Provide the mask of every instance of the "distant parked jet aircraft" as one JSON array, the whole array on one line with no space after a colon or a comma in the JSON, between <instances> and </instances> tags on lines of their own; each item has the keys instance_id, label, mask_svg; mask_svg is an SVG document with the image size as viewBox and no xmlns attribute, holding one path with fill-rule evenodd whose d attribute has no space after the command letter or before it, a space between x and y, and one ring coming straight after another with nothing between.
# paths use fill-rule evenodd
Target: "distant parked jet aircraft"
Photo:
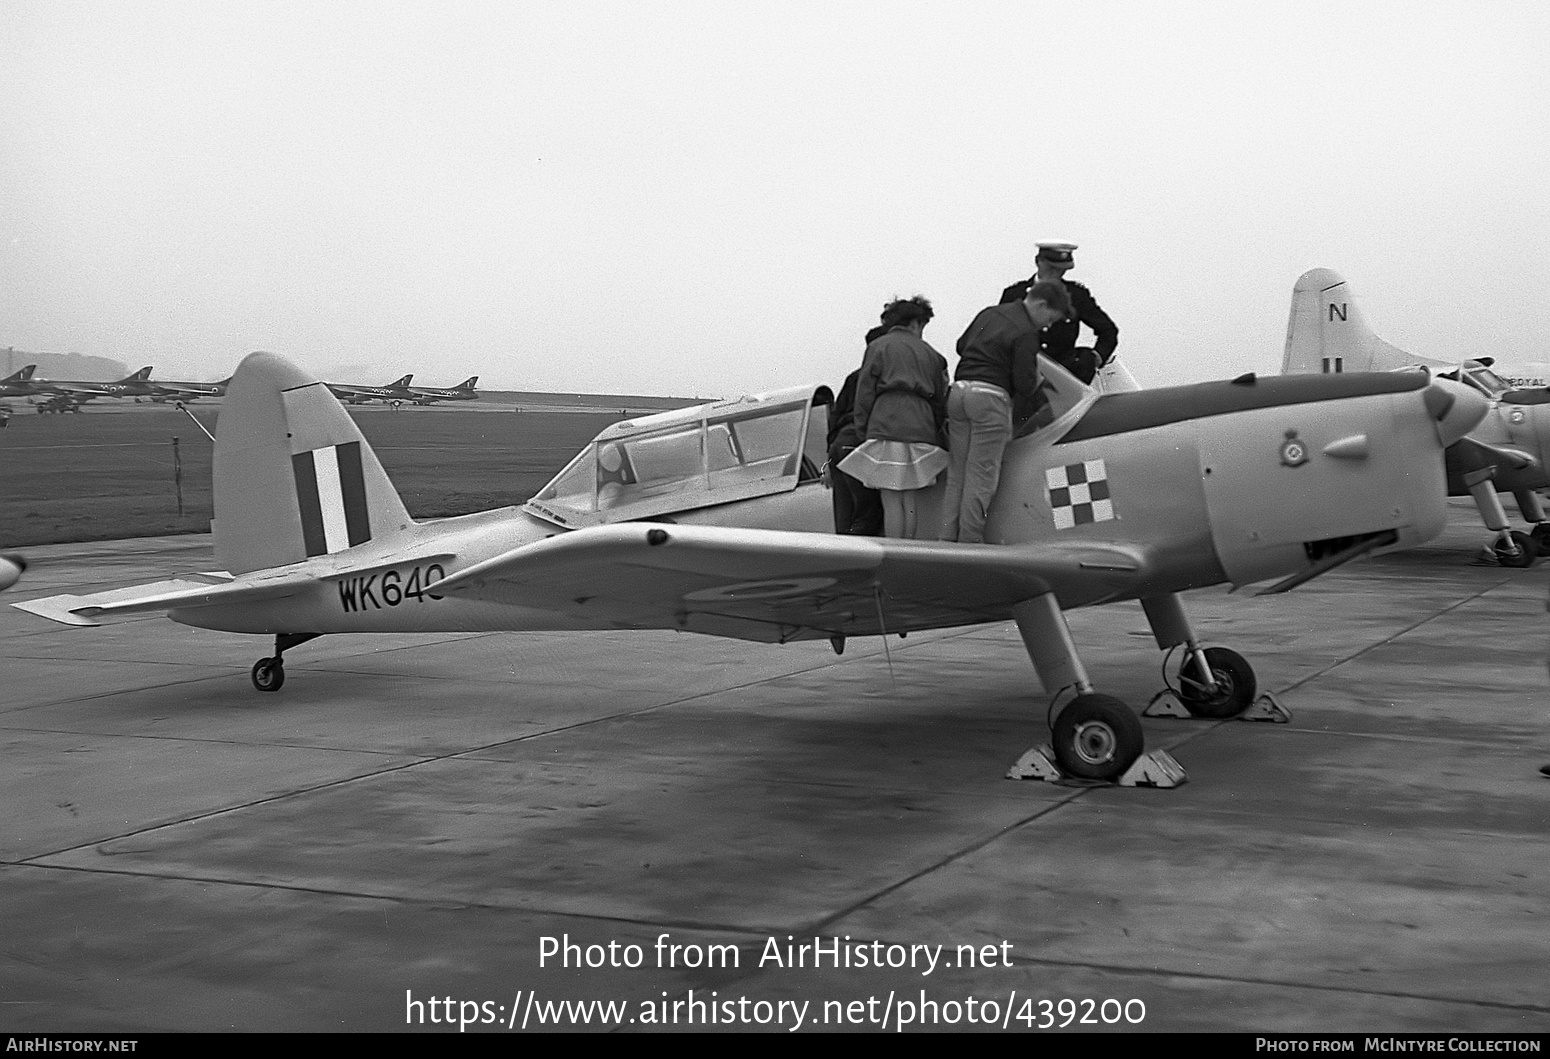
<instances>
[{"instance_id":1,"label":"distant parked jet aircraft","mask_svg":"<svg viewBox=\"0 0 1550 1059\"><path fill-rule=\"evenodd\" d=\"M413 374L407 374L394 382L381 386L371 386L325 382L324 384L335 397L349 404L359 404L368 403L373 400L380 400L388 403L414 401L414 393L409 387Z\"/></svg>"},{"instance_id":2,"label":"distant parked jet aircraft","mask_svg":"<svg viewBox=\"0 0 1550 1059\"><path fill-rule=\"evenodd\" d=\"M410 387L414 403L425 405L444 400L477 400L480 396L475 389L479 376L472 376L452 388L418 387Z\"/></svg>"},{"instance_id":3,"label":"distant parked jet aircraft","mask_svg":"<svg viewBox=\"0 0 1550 1059\"><path fill-rule=\"evenodd\" d=\"M36 365L28 365L14 373L0 380L0 397L23 397L32 396L39 392L31 381L33 375L36 369Z\"/></svg>"},{"instance_id":4,"label":"distant parked jet aircraft","mask_svg":"<svg viewBox=\"0 0 1550 1059\"><path fill-rule=\"evenodd\" d=\"M66 412L78 412L81 405L100 397L118 397L148 395L149 389L146 382L152 369L148 366L120 380L104 382L71 380L50 380L34 378L31 374L35 366L29 366L5 382L10 383L25 374L22 382L29 392L19 395L46 398L38 403L39 411Z\"/></svg>"},{"instance_id":5,"label":"distant parked jet aircraft","mask_svg":"<svg viewBox=\"0 0 1550 1059\"><path fill-rule=\"evenodd\" d=\"M155 402L177 401L186 403L194 401L202 397L224 397L232 376L226 378L217 382L198 382L163 380L152 380L151 385L155 391L150 398Z\"/></svg>"}]
</instances>

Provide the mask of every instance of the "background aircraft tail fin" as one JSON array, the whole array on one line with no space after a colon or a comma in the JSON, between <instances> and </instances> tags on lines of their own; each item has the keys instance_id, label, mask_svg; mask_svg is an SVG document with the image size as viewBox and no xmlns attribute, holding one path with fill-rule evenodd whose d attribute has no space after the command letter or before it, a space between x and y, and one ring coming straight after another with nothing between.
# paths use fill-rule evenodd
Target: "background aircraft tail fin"
<instances>
[{"instance_id":1,"label":"background aircraft tail fin","mask_svg":"<svg viewBox=\"0 0 1550 1059\"><path fill-rule=\"evenodd\" d=\"M454 389L461 390L472 391L476 389L479 376L476 375L468 378L463 382L457 385Z\"/></svg>"},{"instance_id":2,"label":"background aircraft tail fin","mask_svg":"<svg viewBox=\"0 0 1550 1059\"><path fill-rule=\"evenodd\" d=\"M334 553L397 535L413 524L401 499L358 427L324 384L273 353L254 353L245 358L232 378L220 416L213 463L214 541L217 564L234 574L298 562L312 556Z\"/></svg>"},{"instance_id":3,"label":"background aircraft tail fin","mask_svg":"<svg viewBox=\"0 0 1550 1059\"><path fill-rule=\"evenodd\" d=\"M36 365L28 365L1 381L9 383L16 382L25 382L31 379L36 369Z\"/></svg>"},{"instance_id":4,"label":"background aircraft tail fin","mask_svg":"<svg viewBox=\"0 0 1550 1059\"><path fill-rule=\"evenodd\" d=\"M152 366L146 366L131 375L119 381L123 383L143 382L148 380L152 371Z\"/></svg>"},{"instance_id":5,"label":"background aircraft tail fin","mask_svg":"<svg viewBox=\"0 0 1550 1059\"><path fill-rule=\"evenodd\" d=\"M1437 363L1407 353L1378 337L1367 324L1344 278L1331 269L1317 268L1304 273L1294 287L1282 368L1282 373L1331 373L1393 370L1416 365Z\"/></svg>"},{"instance_id":6,"label":"background aircraft tail fin","mask_svg":"<svg viewBox=\"0 0 1550 1059\"><path fill-rule=\"evenodd\" d=\"M410 384L414 374L407 374L396 381L387 385L384 389L400 389L407 388Z\"/></svg>"}]
</instances>

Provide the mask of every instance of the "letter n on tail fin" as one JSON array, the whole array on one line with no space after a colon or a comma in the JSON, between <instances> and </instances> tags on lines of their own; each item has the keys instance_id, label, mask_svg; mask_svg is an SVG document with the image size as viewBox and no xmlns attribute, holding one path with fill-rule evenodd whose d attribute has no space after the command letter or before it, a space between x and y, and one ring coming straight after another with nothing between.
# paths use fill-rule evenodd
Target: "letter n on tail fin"
<instances>
[{"instance_id":1,"label":"letter n on tail fin","mask_svg":"<svg viewBox=\"0 0 1550 1059\"><path fill-rule=\"evenodd\" d=\"M283 565L396 536L412 522L382 466L352 419L324 385L277 356L257 352L244 359L229 387L221 414L213 467L215 516L213 528L217 563L234 574Z\"/></svg>"},{"instance_id":2,"label":"letter n on tail fin","mask_svg":"<svg viewBox=\"0 0 1550 1059\"><path fill-rule=\"evenodd\" d=\"M1367 324L1345 279L1333 270L1320 268L1303 273L1294 287L1282 368L1282 374L1390 371L1428 362L1423 358L1413 356L1378 337Z\"/></svg>"}]
</instances>

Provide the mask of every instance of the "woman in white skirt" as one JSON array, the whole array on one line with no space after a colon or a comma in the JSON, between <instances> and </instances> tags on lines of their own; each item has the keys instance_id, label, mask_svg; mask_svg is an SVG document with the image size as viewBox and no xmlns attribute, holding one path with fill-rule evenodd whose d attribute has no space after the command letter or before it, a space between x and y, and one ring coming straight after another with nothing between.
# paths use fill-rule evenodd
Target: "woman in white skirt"
<instances>
[{"instance_id":1,"label":"woman in white skirt","mask_svg":"<svg viewBox=\"0 0 1550 1059\"><path fill-rule=\"evenodd\" d=\"M884 309L883 323L889 330L868 345L857 382L853 419L866 440L839 464L841 469L867 486L879 490L883 501L885 535L897 538L916 537L916 493L931 485L948 464L948 453L939 445L949 383L946 360L920 336L934 312L925 297L891 301Z\"/></svg>"}]
</instances>

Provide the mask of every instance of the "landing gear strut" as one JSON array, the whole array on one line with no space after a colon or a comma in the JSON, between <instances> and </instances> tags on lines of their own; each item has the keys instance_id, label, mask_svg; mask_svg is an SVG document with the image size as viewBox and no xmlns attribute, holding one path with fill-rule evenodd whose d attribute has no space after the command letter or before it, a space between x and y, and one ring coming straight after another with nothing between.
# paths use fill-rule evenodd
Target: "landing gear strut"
<instances>
[{"instance_id":1,"label":"landing gear strut","mask_svg":"<svg viewBox=\"0 0 1550 1059\"><path fill-rule=\"evenodd\" d=\"M1188 620L1177 594L1170 594L1141 600L1158 647L1166 651L1183 646L1184 656L1176 675L1176 687L1170 685L1153 697L1143 714L1148 717L1183 717L1264 721L1287 723L1292 716L1271 693L1258 694L1257 678L1248 661L1235 651L1220 647L1203 648Z\"/></svg>"},{"instance_id":2,"label":"landing gear strut","mask_svg":"<svg viewBox=\"0 0 1550 1059\"><path fill-rule=\"evenodd\" d=\"M1197 647L1190 650L1180 667L1177 677L1179 699L1193 717L1228 718L1239 715L1254 701L1257 690L1257 679L1251 666L1239 653L1226 648L1214 647L1201 650ZM1202 669L1208 670L1211 678L1208 683L1199 678Z\"/></svg>"},{"instance_id":3,"label":"landing gear strut","mask_svg":"<svg viewBox=\"0 0 1550 1059\"><path fill-rule=\"evenodd\" d=\"M252 668L251 675L252 683L257 690L264 692L276 692L283 686L285 678L283 659L283 652L317 637L320 633L291 633L275 635L275 652L273 656L259 659Z\"/></svg>"},{"instance_id":4,"label":"landing gear strut","mask_svg":"<svg viewBox=\"0 0 1550 1059\"><path fill-rule=\"evenodd\" d=\"M1514 494L1520 510L1527 520L1536 524L1532 535L1512 530L1488 469L1466 476L1466 480L1477 478L1468 487L1486 526L1497 535L1490 547L1490 554L1500 566L1511 568L1525 568L1531 566L1541 553L1540 540L1549 530L1545 530L1545 513L1537 495L1529 490L1518 491Z\"/></svg>"},{"instance_id":5,"label":"landing gear strut","mask_svg":"<svg viewBox=\"0 0 1550 1059\"><path fill-rule=\"evenodd\" d=\"M1165 787L1174 787L1185 780L1184 772L1163 750L1145 754L1144 735L1139 717L1122 700L1096 692L1077 654L1067 626L1054 595L1048 593L1016 605L1013 610L1024 643L1045 690L1057 693L1071 687L1077 694L1061 709L1052 723L1052 745L1028 750L1008 773L1009 778L1067 779Z\"/></svg>"},{"instance_id":6,"label":"landing gear strut","mask_svg":"<svg viewBox=\"0 0 1550 1059\"><path fill-rule=\"evenodd\" d=\"M1257 690L1257 680L1250 664L1237 652L1221 647L1203 648L1187 617L1177 594L1170 593L1141 600L1158 648L1166 651L1178 647L1184 647L1184 657L1177 674L1177 689L1169 689L1161 695L1173 694L1191 717L1228 718L1237 716L1253 703Z\"/></svg>"},{"instance_id":7,"label":"landing gear strut","mask_svg":"<svg viewBox=\"0 0 1550 1059\"><path fill-rule=\"evenodd\" d=\"M1511 568L1525 568L1531 566L1539 555L1540 550L1534 537L1520 531L1502 531L1492 545L1492 553L1500 566Z\"/></svg>"}]
</instances>

